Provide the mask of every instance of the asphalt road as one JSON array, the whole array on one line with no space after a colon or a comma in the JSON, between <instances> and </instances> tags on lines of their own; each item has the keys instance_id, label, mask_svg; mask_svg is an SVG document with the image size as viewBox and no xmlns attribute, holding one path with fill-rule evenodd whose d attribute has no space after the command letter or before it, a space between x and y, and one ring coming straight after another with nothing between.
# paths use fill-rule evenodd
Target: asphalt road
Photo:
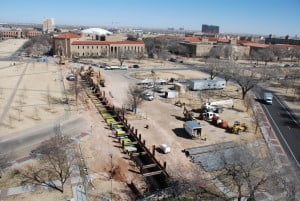
<instances>
[{"instance_id":1,"label":"asphalt road","mask_svg":"<svg viewBox=\"0 0 300 201\"><path fill-rule=\"evenodd\" d=\"M273 105L266 105L263 101L259 100L266 115L272 127L281 143L289 157L295 161L295 163L300 169L300 124L298 120L292 113L276 95L274 95L273 100ZM257 96L262 100L263 92L268 91L260 87L256 87L254 90Z\"/></svg>"},{"instance_id":2,"label":"asphalt road","mask_svg":"<svg viewBox=\"0 0 300 201\"><path fill-rule=\"evenodd\" d=\"M54 127L55 128L59 121L55 119L55 121L42 124L37 126L18 133L14 137L7 139L0 139L0 153L8 154L12 154L11 158L13 159L25 156L27 156L34 146L38 145L41 142L50 138L55 135ZM82 127L87 123L83 118L79 117L80 118L75 118L61 123L61 130L64 135L68 136L73 137L80 134Z\"/></svg>"}]
</instances>

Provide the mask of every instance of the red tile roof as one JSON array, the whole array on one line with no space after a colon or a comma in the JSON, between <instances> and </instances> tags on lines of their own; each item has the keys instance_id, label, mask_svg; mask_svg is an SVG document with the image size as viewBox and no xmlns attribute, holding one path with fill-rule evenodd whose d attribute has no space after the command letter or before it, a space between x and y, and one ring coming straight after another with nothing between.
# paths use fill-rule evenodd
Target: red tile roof
<instances>
[{"instance_id":1,"label":"red tile roof","mask_svg":"<svg viewBox=\"0 0 300 201\"><path fill-rule=\"evenodd\" d=\"M193 43L202 42L202 39L199 37L185 37L184 39L184 43L185 42Z\"/></svg>"},{"instance_id":2,"label":"red tile roof","mask_svg":"<svg viewBox=\"0 0 300 201\"><path fill-rule=\"evenodd\" d=\"M98 41L92 40L88 40L86 41L74 41L73 40L72 45L105 45L122 44L129 44L127 45L134 44L143 44L145 43L141 40L133 41L126 40L128 41Z\"/></svg>"},{"instance_id":3,"label":"red tile roof","mask_svg":"<svg viewBox=\"0 0 300 201\"><path fill-rule=\"evenodd\" d=\"M184 42L195 43L197 43L205 41L205 39L200 37L185 37ZM226 39L223 39L211 37L212 38L207 38L206 40L210 42L216 42L229 43L230 41Z\"/></svg>"},{"instance_id":4,"label":"red tile roof","mask_svg":"<svg viewBox=\"0 0 300 201\"><path fill-rule=\"evenodd\" d=\"M69 32L67 33L65 33L54 36L54 38L61 39L65 39L76 38L80 38L80 35Z\"/></svg>"},{"instance_id":5,"label":"red tile roof","mask_svg":"<svg viewBox=\"0 0 300 201\"><path fill-rule=\"evenodd\" d=\"M168 39L182 39L186 37L183 36L169 35L158 35L160 36L156 36L155 38Z\"/></svg>"}]
</instances>

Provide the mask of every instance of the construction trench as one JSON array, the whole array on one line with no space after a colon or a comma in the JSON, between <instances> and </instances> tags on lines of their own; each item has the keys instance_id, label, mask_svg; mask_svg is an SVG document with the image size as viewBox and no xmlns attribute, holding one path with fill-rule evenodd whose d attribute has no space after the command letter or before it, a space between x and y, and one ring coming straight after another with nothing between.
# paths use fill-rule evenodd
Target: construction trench
<instances>
[{"instance_id":1,"label":"construction trench","mask_svg":"<svg viewBox=\"0 0 300 201\"><path fill-rule=\"evenodd\" d=\"M168 187L168 181L169 175L166 170L166 162L163 163L163 166L155 157L156 152L156 148L153 144L152 150L146 147L146 141L141 138L141 134L139 134L137 129L130 125L125 117L124 113L124 109L119 109L110 104L105 96L105 92L100 90L99 85L93 81L92 77L85 75L81 75L83 86L88 96L92 101L96 108L112 131L114 131L115 137L121 145L123 152L129 155L130 158L135 164L138 168L140 174L144 176L147 184L148 190L147 194L152 193L159 191ZM133 192L139 198L141 198L141 195L138 190L133 183L127 184Z\"/></svg>"}]
</instances>

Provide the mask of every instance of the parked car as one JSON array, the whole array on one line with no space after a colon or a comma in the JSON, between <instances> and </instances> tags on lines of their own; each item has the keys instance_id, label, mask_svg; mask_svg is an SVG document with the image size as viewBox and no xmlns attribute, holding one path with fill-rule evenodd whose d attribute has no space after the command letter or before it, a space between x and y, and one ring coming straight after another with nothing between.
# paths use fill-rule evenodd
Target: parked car
<instances>
[{"instance_id":1,"label":"parked car","mask_svg":"<svg viewBox=\"0 0 300 201\"><path fill-rule=\"evenodd\" d=\"M163 87L159 86L157 86L154 88L154 92L155 91L159 93L163 93L164 92Z\"/></svg>"},{"instance_id":2,"label":"parked car","mask_svg":"<svg viewBox=\"0 0 300 201\"><path fill-rule=\"evenodd\" d=\"M170 58L169 61L174 62L178 61L174 58Z\"/></svg>"},{"instance_id":3,"label":"parked car","mask_svg":"<svg viewBox=\"0 0 300 201\"><path fill-rule=\"evenodd\" d=\"M68 74L66 77L67 80L70 81L75 81L76 80L76 76L73 74Z\"/></svg>"},{"instance_id":4,"label":"parked car","mask_svg":"<svg viewBox=\"0 0 300 201\"><path fill-rule=\"evenodd\" d=\"M144 95L144 99L150 101L152 101L154 99L153 95L149 93L145 93Z\"/></svg>"},{"instance_id":5,"label":"parked car","mask_svg":"<svg viewBox=\"0 0 300 201\"><path fill-rule=\"evenodd\" d=\"M288 64L284 64L283 68L284 67L290 67L290 65Z\"/></svg>"},{"instance_id":6,"label":"parked car","mask_svg":"<svg viewBox=\"0 0 300 201\"><path fill-rule=\"evenodd\" d=\"M290 67L300 67L300 64L294 64Z\"/></svg>"},{"instance_id":7,"label":"parked car","mask_svg":"<svg viewBox=\"0 0 300 201\"><path fill-rule=\"evenodd\" d=\"M131 67L135 68L139 68L140 66L136 64L135 64Z\"/></svg>"}]
</instances>

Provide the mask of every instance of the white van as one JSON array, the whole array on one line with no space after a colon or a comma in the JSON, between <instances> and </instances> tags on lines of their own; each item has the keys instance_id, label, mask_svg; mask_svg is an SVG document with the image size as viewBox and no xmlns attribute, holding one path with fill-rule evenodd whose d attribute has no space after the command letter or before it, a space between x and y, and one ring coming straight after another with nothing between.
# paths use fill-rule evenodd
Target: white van
<instances>
[{"instance_id":1,"label":"white van","mask_svg":"<svg viewBox=\"0 0 300 201\"><path fill-rule=\"evenodd\" d=\"M272 104L273 94L269 92L264 92L263 97L264 102L267 104L273 105Z\"/></svg>"}]
</instances>

